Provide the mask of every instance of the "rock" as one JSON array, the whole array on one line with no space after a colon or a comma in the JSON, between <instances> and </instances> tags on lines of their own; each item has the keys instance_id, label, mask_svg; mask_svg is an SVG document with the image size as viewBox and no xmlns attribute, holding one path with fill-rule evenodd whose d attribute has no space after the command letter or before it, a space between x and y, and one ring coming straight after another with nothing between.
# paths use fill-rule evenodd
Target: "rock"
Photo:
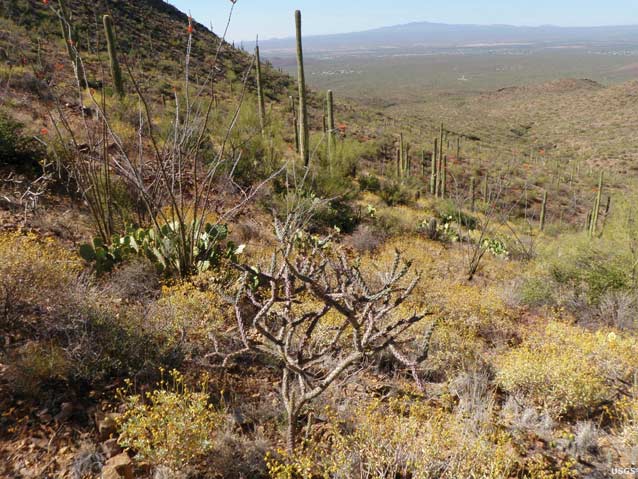
<instances>
[{"instance_id":1,"label":"rock","mask_svg":"<svg viewBox=\"0 0 638 479\"><path fill-rule=\"evenodd\" d=\"M54 417L55 421L59 422L63 422L67 420L72 416L74 409L74 408L73 404L69 402L66 402L61 404L61 408L59 413Z\"/></svg>"},{"instance_id":2,"label":"rock","mask_svg":"<svg viewBox=\"0 0 638 479\"><path fill-rule=\"evenodd\" d=\"M48 409L43 409L37 413L37 416L40 420L41 421L45 423L52 421L52 417Z\"/></svg>"},{"instance_id":3,"label":"rock","mask_svg":"<svg viewBox=\"0 0 638 479\"><path fill-rule=\"evenodd\" d=\"M96 419L99 436L100 441L105 441L109 439L116 434L117 430L117 423L116 419L118 416L118 414L110 413L111 414L101 415L103 414L96 415Z\"/></svg>"},{"instance_id":4,"label":"rock","mask_svg":"<svg viewBox=\"0 0 638 479\"><path fill-rule=\"evenodd\" d=\"M133 479L133 465L129 456L125 453L121 453L109 459L104 466L102 472L102 479Z\"/></svg>"},{"instance_id":5,"label":"rock","mask_svg":"<svg viewBox=\"0 0 638 479\"><path fill-rule=\"evenodd\" d=\"M102 443L101 447L107 459L118 455L122 453L123 449L119 446L117 438L111 438Z\"/></svg>"}]
</instances>

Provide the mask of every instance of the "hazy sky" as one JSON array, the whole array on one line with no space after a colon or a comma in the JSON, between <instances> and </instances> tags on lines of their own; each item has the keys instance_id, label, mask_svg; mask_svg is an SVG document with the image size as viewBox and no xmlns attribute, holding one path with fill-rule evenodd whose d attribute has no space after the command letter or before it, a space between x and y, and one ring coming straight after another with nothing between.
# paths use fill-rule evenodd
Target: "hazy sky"
<instances>
[{"instance_id":1,"label":"hazy sky","mask_svg":"<svg viewBox=\"0 0 638 479\"><path fill-rule=\"evenodd\" d=\"M286 37L294 35L294 9L301 9L304 17L304 35L316 34L348 32L417 21L456 23L535 25L549 24L571 26L638 24L638 11L635 0L446 0L440 1L412 0L237 0L234 17L228 36L229 40L251 40L258 34L261 38ZM206 25L212 24L216 32L222 30L231 2L227 0L169 0L172 4L186 12L190 10L197 21Z\"/></svg>"}]
</instances>

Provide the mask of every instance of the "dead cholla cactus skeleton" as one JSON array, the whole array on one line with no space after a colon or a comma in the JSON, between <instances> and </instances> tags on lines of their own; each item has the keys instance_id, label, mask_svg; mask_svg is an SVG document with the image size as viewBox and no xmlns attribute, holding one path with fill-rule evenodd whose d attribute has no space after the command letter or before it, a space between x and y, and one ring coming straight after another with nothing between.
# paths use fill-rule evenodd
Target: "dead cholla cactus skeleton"
<instances>
[{"instance_id":1,"label":"dead cholla cactus skeleton","mask_svg":"<svg viewBox=\"0 0 638 479\"><path fill-rule=\"evenodd\" d=\"M430 313L416 312L401 315L399 308L411 295L419 280L418 274L409 280L411 264L402 260L398 251L391 268L376 284L364 278L357 264L349 261L343 253L332 251L329 238L321 240L304 235L298 217L291 213L285 222L275 221L278 248L265 271L242 266L243 280L235 301L235 310L244 351L259 351L279 360L282 367L281 394L288 420L287 446L290 452L295 446L297 420L304 406L324 392L332 383L350 373L383 351L388 351L403 365L411 370L420 388L418 368L427 357L434 324L426 332L421 342L409 330Z\"/></svg>"}]
</instances>

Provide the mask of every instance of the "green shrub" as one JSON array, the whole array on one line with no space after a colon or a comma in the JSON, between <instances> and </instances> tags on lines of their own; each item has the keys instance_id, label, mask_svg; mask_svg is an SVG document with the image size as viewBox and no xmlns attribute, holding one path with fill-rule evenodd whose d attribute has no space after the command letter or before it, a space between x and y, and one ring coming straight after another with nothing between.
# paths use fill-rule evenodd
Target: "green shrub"
<instances>
[{"instance_id":1,"label":"green shrub","mask_svg":"<svg viewBox=\"0 0 638 479\"><path fill-rule=\"evenodd\" d=\"M519 296L522 303L531 306L539 306L547 304L552 304L554 301L554 289L552 284L544 278L535 277L526 279L520 287L518 291Z\"/></svg>"},{"instance_id":2,"label":"green shrub","mask_svg":"<svg viewBox=\"0 0 638 479\"><path fill-rule=\"evenodd\" d=\"M361 175L358 179L361 191L367 191L375 193L379 192L381 189L381 183L378 177L372 174L367 174Z\"/></svg>"},{"instance_id":3,"label":"green shrub","mask_svg":"<svg viewBox=\"0 0 638 479\"><path fill-rule=\"evenodd\" d=\"M380 196L388 206L403 205L409 204L413 199L411 191L403 186L401 183L394 181L385 181L381 187Z\"/></svg>"},{"instance_id":4,"label":"green shrub","mask_svg":"<svg viewBox=\"0 0 638 479\"><path fill-rule=\"evenodd\" d=\"M629 288L632 284L627 258L618 251L609 251L605 247L583 242L570 243L572 248L561 248L561 253L549 261L549 271L551 279L560 286L567 287L573 291L577 297L584 296L589 304L596 305L605 294L612 291L617 291Z\"/></svg>"},{"instance_id":5,"label":"green shrub","mask_svg":"<svg viewBox=\"0 0 638 479\"><path fill-rule=\"evenodd\" d=\"M25 136L23 132L23 125L17 122L4 113L0 112L0 164L6 164L29 170L37 168L43 155L43 147L33 139Z\"/></svg>"},{"instance_id":6,"label":"green shrub","mask_svg":"<svg viewBox=\"0 0 638 479\"><path fill-rule=\"evenodd\" d=\"M349 234L353 232L358 224L360 219L352 207L348 202L338 199L326 203L326 205L318 209L313 220L313 226L318 229L332 229L336 228L341 232Z\"/></svg>"},{"instance_id":7,"label":"green shrub","mask_svg":"<svg viewBox=\"0 0 638 479\"><path fill-rule=\"evenodd\" d=\"M437 215L441 223L445 224L446 223L454 222L462 226L467 229L472 230L476 229L478 225L478 219L475 217L466 213L457 207L450 201L443 201L437 209Z\"/></svg>"}]
</instances>

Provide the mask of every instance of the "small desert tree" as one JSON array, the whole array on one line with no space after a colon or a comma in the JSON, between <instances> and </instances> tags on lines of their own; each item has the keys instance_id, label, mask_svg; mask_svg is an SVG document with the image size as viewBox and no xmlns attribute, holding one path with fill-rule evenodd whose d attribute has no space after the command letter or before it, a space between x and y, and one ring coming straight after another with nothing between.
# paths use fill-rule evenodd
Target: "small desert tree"
<instances>
[{"instance_id":1,"label":"small desert tree","mask_svg":"<svg viewBox=\"0 0 638 479\"><path fill-rule=\"evenodd\" d=\"M319 396L332 384L384 351L390 352L401 364L410 369L420 387L418 367L427 358L432 327L426 331L421 342L411 330L427 316L427 312L410 311L402 306L413 292L419 280L418 274L410 275L411 263L403 260L398 251L389 270L376 278L365 278L357 262L349 260L345 254L333 245L330 238L309 237L303 232L308 213L301 208L289 214L282 220L275 220L275 229L278 246L266 268L239 266L245 272L234 305L244 351L258 351L277 359L282 371L280 393L287 416L287 447L290 453L295 447L298 418L305 406Z\"/></svg>"}]
</instances>

